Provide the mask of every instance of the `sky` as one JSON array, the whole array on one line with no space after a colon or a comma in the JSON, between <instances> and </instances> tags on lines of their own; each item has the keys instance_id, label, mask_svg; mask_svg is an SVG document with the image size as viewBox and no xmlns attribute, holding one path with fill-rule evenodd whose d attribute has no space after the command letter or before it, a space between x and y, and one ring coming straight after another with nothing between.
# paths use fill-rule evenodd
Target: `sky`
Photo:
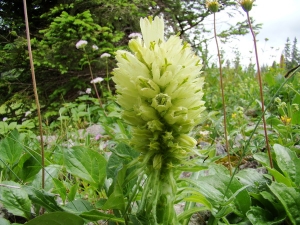
<instances>
[{"instance_id":1,"label":"sky","mask_svg":"<svg viewBox=\"0 0 300 225\"><path fill-rule=\"evenodd\" d=\"M287 39L289 37L292 45L294 38L296 37L298 42L297 47L300 51L300 0L255 0L255 5L252 9L249 15L255 19L256 23L262 23L262 28L256 37L258 41L258 56L260 61L260 65L266 64L270 66L274 61L279 62L282 53ZM231 60L234 58L233 50L235 46L241 54L241 65L248 65L251 59L254 64L255 59L252 35L250 33L245 36L241 36L233 40L225 45L221 43L218 44L225 50L228 59ZM237 13L233 18L229 18L226 12L216 14L217 22L217 32L220 32L224 29L226 29L226 21L234 22L243 21L247 19L246 14L239 6L241 14ZM213 22L212 17L209 21ZM268 41L264 41L267 37ZM212 46L209 48L217 48Z\"/></svg>"}]
</instances>

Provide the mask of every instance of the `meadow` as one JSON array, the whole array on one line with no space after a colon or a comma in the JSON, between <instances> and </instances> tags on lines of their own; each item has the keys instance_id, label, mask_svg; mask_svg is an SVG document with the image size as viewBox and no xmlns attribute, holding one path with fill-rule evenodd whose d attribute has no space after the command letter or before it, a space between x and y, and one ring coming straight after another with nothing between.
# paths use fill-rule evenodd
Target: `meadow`
<instances>
[{"instance_id":1,"label":"meadow","mask_svg":"<svg viewBox=\"0 0 300 225\"><path fill-rule=\"evenodd\" d=\"M141 33L132 35L127 48L101 54L99 59L104 66L101 77L92 69L92 55L99 47L84 39L73 42L73 48L84 57L81 64L88 69L88 83L70 99L41 109L35 91L35 101L27 102L26 108L18 99L10 102L9 108L14 109L15 117L3 117L0 123L0 193L1 225L18 224L38 225L133 224L193 225L197 224L222 225L237 224L241 225L300 224L300 68L297 64L288 68L289 59L274 62L272 66L259 67L259 60L245 68L236 61L223 63L220 52L218 64L205 65L189 43L183 41L179 35L172 35L166 38L163 17L149 17L140 18ZM239 4L248 16L253 4L252 0L240 0ZM218 1L207 1L207 8L217 16ZM0 115L7 113L7 105L0 106ZM215 32L216 47L220 44ZM56 94L63 98L63 94L58 90Z\"/></svg>"}]
</instances>

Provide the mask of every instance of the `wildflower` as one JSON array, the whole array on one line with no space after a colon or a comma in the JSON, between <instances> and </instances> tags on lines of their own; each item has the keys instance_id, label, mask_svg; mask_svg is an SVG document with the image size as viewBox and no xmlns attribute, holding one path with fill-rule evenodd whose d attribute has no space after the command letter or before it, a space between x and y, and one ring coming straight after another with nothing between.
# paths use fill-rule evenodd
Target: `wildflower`
<instances>
[{"instance_id":1,"label":"wildflower","mask_svg":"<svg viewBox=\"0 0 300 225\"><path fill-rule=\"evenodd\" d=\"M91 94L91 88L87 88L85 92L87 94Z\"/></svg>"},{"instance_id":2,"label":"wildflower","mask_svg":"<svg viewBox=\"0 0 300 225\"><path fill-rule=\"evenodd\" d=\"M139 33L132 33L127 37L132 38L142 38L142 35Z\"/></svg>"},{"instance_id":3,"label":"wildflower","mask_svg":"<svg viewBox=\"0 0 300 225\"><path fill-rule=\"evenodd\" d=\"M235 117L236 119L237 114L236 113L232 113L231 117L234 119Z\"/></svg>"},{"instance_id":4,"label":"wildflower","mask_svg":"<svg viewBox=\"0 0 300 225\"><path fill-rule=\"evenodd\" d=\"M108 53L104 53L99 57L102 58L108 58L112 56Z\"/></svg>"},{"instance_id":5,"label":"wildflower","mask_svg":"<svg viewBox=\"0 0 300 225\"><path fill-rule=\"evenodd\" d=\"M97 141L101 139L100 138L103 136L101 134L97 134L95 137L96 142Z\"/></svg>"},{"instance_id":6,"label":"wildflower","mask_svg":"<svg viewBox=\"0 0 300 225\"><path fill-rule=\"evenodd\" d=\"M176 187L175 174L174 170L186 163L189 155L193 154L193 149L198 142L187 134L201 121L204 108L202 87L204 83L204 78L200 76L202 67L200 58L194 54L190 45L182 42L179 37L174 35L165 41L164 36L164 20L158 17L140 19L141 30L143 38L131 39L128 44L131 52L123 50L117 51L116 56L118 68L113 71L113 79L116 84L117 93L117 101L122 109L122 118L132 126L132 135L131 144L138 151L142 153L136 162L142 167L149 178L146 184L146 190L151 190L152 196L156 196L147 201L148 193L143 193L141 202L148 202L146 207L155 208L164 205L165 209L160 209L160 212L172 212L175 216L168 214L169 222L164 224L178 224L173 220L176 216L173 208L168 208L170 204L165 204L164 200L170 202L175 200ZM163 223L157 218L158 225ZM153 183L158 184L153 187Z\"/></svg>"},{"instance_id":7,"label":"wildflower","mask_svg":"<svg viewBox=\"0 0 300 225\"><path fill-rule=\"evenodd\" d=\"M273 100L278 104L282 103L281 102L281 99L278 97L277 97Z\"/></svg>"},{"instance_id":8,"label":"wildflower","mask_svg":"<svg viewBox=\"0 0 300 225\"><path fill-rule=\"evenodd\" d=\"M256 0L238 0L238 2L242 7L245 12L247 12L251 11L253 4L253 2Z\"/></svg>"},{"instance_id":9,"label":"wildflower","mask_svg":"<svg viewBox=\"0 0 300 225\"><path fill-rule=\"evenodd\" d=\"M87 44L88 42L85 40L81 40L76 43L76 47L77 49L84 48Z\"/></svg>"},{"instance_id":10,"label":"wildflower","mask_svg":"<svg viewBox=\"0 0 300 225\"><path fill-rule=\"evenodd\" d=\"M218 11L219 7L219 4L217 0L207 0L206 2L206 6L210 11L214 13Z\"/></svg>"},{"instance_id":11,"label":"wildflower","mask_svg":"<svg viewBox=\"0 0 300 225\"><path fill-rule=\"evenodd\" d=\"M291 118L290 118L285 115L283 116L281 116L281 121L286 125L290 123L291 122Z\"/></svg>"},{"instance_id":12,"label":"wildflower","mask_svg":"<svg viewBox=\"0 0 300 225\"><path fill-rule=\"evenodd\" d=\"M98 83L101 83L104 79L100 77L98 77L94 79L89 83L95 84Z\"/></svg>"},{"instance_id":13,"label":"wildflower","mask_svg":"<svg viewBox=\"0 0 300 225\"><path fill-rule=\"evenodd\" d=\"M25 117L26 117L31 114L31 111L27 111L26 113L25 111Z\"/></svg>"},{"instance_id":14,"label":"wildflower","mask_svg":"<svg viewBox=\"0 0 300 225\"><path fill-rule=\"evenodd\" d=\"M4 122L8 120L8 117L3 117L2 121Z\"/></svg>"},{"instance_id":15,"label":"wildflower","mask_svg":"<svg viewBox=\"0 0 300 225\"><path fill-rule=\"evenodd\" d=\"M92 47L93 50L95 51L99 49L98 46L94 44Z\"/></svg>"}]
</instances>

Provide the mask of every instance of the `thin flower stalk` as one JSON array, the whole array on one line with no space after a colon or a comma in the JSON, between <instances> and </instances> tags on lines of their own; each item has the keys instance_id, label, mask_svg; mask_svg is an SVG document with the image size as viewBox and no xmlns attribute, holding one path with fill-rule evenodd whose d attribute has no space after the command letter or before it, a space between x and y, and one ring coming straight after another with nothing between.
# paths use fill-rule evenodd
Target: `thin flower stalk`
<instances>
[{"instance_id":1,"label":"thin flower stalk","mask_svg":"<svg viewBox=\"0 0 300 225\"><path fill-rule=\"evenodd\" d=\"M254 0L239 0L239 3L242 7L245 12L246 12L249 28L253 37L254 46L255 52L256 61L257 69L257 73L259 84L260 91L260 95L261 107L263 124L265 140L269 159L270 167L273 168L273 163L271 151L268 138L267 128L265 116L264 98L263 93L263 87L261 73L259 62L257 47L256 36L253 30L249 14L249 12L252 8L252 7Z\"/></svg>"},{"instance_id":2,"label":"thin flower stalk","mask_svg":"<svg viewBox=\"0 0 300 225\"><path fill-rule=\"evenodd\" d=\"M39 98L38 94L37 89L35 74L33 58L32 53L30 38L29 21L28 23L27 7L26 0L23 0L24 12L26 29L27 43L31 69L32 78L34 94L36 103L38 117L39 127L40 138L41 154L42 177L42 183L41 181L42 189L44 189L45 185L45 163L44 148L43 133L42 122L42 118L40 109ZM41 211L43 214L43 209Z\"/></svg>"},{"instance_id":3,"label":"thin flower stalk","mask_svg":"<svg viewBox=\"0 0 300 225\"><path fill-rule=\"evenodd\" d=\"M107 79L106 77L107 81L107 88L110 94L111 94L111 90L110 88L109 81L110 77L109 79L108 63L108 59L111 55L107 53L103 53L100 57L101 58L105 58L106 62L106 71Z\"/></svg>"},{"instance_id":4,"label":"thin flower stalk","mask_svg":"<svg viewBox=\"0 0 300 225\"><path fill-rule=\"evenodd\" d=\"M26 30L26 34L28 49L31 71L32 76L33 88L35 99L37 109L38 119L40 137L41 155L41 167L42 167L41 171L42 175L41 182L42 189L46 188L45 187L45 158L44 143L43 136L42 117L40 107L39 98L37 90L36 80L34 66L32 51L31 46L30 38L30 34L28 18L27 9L27 5L26 0L23 0L24 13ZM44 214L45 209L42 207L40 211L40 214Z\"/></svg>"},{"instance_id":5,"label":"thin flower stalk","mask_svg":"<svg viewBox=\"0 0 300 225\"><path fill-rule=\"evenodd\" d=\"M83 50L86 55L88 62L89 69L91 77L91 80L94 80L94 78L91 66L90 60L88 54L86 53L85 46L87 45L87 41L83 40L81 40L76 43L76 48L79 49L83 49ZM103 109L103 105L95 83L93 82L92 82L97 98L99 102L101 108L102 107ZM99 48L95 45L92 46L94 47L92 47L94 51L98 49Z\"/></svg>"},{"instance_id":6,"label":"thin flower stalk","mask_svg":"<svg viewBox=\"0 0 300 225\"><path fill-rule=\"evenodd\" d=\"M97 89L96 84L94 81L92 84L96 93L96 95L98 99L100 106L101 107L103 108L103 105L99 94ZM91 66L89 59L89 58L87 55L88 59L88 63L89 69L91 76L92 80L94 80L94 78Z\"/></svg>"},{"instance_id":7,"label":"thin flower stalk","mask_svg":"<svg viewBox=\"0 0 300 225\"><path fill-rule=\"evenodd\" d=\"M216 12L218 11L219 5L218 1L214 0L210 1L208 0L206 3L206 5L211 12L213 12L214 18L214 36L216 44L219 64L220 84L221 94L222 98L223 112L223 122L224 130L225 142L227 154L228 161L229 167L230 175L232 175L232 171L230 153L230 149L228 140L227 125L227 117L225 99L224 95L224 91L223 76L222 69L221 56L220 54L218 42L216 30Z\"/></svg>"}]
</instances>

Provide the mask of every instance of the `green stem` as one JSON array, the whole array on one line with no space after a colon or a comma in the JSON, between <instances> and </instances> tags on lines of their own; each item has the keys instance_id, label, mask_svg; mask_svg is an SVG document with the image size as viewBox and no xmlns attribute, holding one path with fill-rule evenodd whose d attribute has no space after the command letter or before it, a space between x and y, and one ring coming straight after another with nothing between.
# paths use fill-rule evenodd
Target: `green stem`
<instances>
[{"instance_id":1,"label":"green stem","mask_svg":"<svg viewBox=\"0 0 300 225\"><path fill-rule=\"evenodd\" d=\"M106 58L106 67L107 81L107 87L110 94L111 95L110 85L109 84L109 79L108 66L108 61Z\"/></svg>"},{"instance_id":2,"label":"green stem","mask_svg":"<svg viewBox=\"0 0 300 225\"><path fill-rule=\"evenodd\" d=\"M96 93L96 95L98 99L99 103L102 109L103 107L102 102L100 97L95 83L93 83L93 86ZM90 61L88 54L86 54L88 61L88 63L90 74L93 81L94 78L91 66ZM85 49L84 50L85 52Z\"/></svg>"}]
</instances>

